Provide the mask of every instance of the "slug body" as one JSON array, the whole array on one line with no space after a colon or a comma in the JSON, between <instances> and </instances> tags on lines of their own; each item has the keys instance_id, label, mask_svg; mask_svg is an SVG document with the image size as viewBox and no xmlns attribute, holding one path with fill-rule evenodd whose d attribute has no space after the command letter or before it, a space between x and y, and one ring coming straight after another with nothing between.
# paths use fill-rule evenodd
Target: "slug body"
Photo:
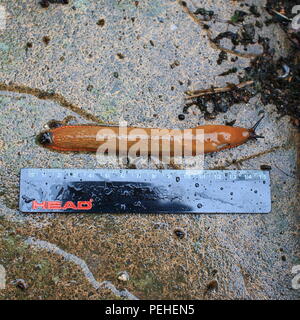
<instances>
[{"instance_id":1,"label":"slug body","mask_svg":"<svg viewBox=\"0 0 300 320\"><path fill-rule=\"evenodd\" d=\"M244 143L250 139L254 139L263 137L255 134L255 130L259 123L263 119L260 119L254 127L250 129L221 125L208 125L200 126L190 129L178 130L126 127L91 125L63 125L41 133L38 137L38 142L43 146L47 148L59 151L90 152L95 152L99 151L106 152L110 150L116 154L121 154L125 155L130 151L136 155L151 155L155 154L161 157L166 151L170 156L183 155L187 155L194 156L203 153L217 152L226 149L235 147Z\"/></svg>"}]
</instances>

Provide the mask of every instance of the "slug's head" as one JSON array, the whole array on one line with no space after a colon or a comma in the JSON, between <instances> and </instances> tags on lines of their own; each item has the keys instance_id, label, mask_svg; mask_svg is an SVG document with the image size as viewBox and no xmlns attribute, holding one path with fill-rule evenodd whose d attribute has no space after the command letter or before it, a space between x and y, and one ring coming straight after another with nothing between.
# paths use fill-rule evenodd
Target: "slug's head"
<instances>
[{"instance_id":1,"label":"slug's head","mask_svg":"<svg viewBox=\"0 0 300 320\"><path fill-rule=\"evenodd\" d=\"M49 131L44 131L37 136L36 141L36 142L44 147L47 147L53 143L53 137L51 132Z\"/></svg>"},{"instance_id":2,"label":"slug's head","mask_svg":"<svg viewBox=\"0 0 300 320\"><path fill-rule=\"evenodd\" d=\"M248 130L250 135L249 134L249 139L254 139L263 138L265 137L261 135L257 135L255 131L264 117L264 114L255 124L253 127Z\"/></svg>"}]
</instances>

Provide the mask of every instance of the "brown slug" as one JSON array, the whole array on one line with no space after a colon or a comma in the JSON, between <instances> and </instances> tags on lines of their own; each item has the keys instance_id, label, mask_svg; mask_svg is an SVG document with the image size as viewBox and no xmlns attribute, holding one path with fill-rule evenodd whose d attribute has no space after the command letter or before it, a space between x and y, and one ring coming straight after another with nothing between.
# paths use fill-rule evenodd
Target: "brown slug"
<instances>
[{"instance_id":1,"label":"brown slug","mask_svg":"<svg viewBox=\"0 0 300 320\"><path fill-rule=\"evenodd\" d=\"M177 154L175 148L175 141L181 141L180 150L185 147L183 156L187 154L194 156L201 153L206 153L215 152L238 146L251 139L264 138L254 132L263 118L263 116L252 128L248 129L240 127L235 127L223 125L205 125L196 127L191 129L178 130L126 127L93 125L62 125L43 132L37 136L37 142L47 148L59 151L96 152L100 148L115 149L117 155L121 152L124 154L131 148L138 143L141 153L143 153L140 149L144 149L148 155L152 155L154 151L159 150L159 155L164 153L163 149L166 148L171 157ZM204 136L202 136L203 146L198 153L197 144L200 142L198 132L203 132ZM165 143L169 143L169 147L167 147Z\"/></svg>"}]
</instances>

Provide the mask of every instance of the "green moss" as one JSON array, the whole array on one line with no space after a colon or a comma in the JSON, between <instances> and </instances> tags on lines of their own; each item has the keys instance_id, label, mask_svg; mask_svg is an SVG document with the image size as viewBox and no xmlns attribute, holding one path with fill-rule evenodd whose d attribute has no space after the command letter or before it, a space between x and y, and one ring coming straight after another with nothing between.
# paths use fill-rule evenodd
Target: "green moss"
<instances>
[{"instance_id":1,"label":"green moss","mask_svg":"<svg viewBox=\"0 0 300 320\"><path fill-rule=\"evenodd\" d=\"M156 296L159 297L163 290L163 284L150 272L144 272L141 278L134 278L130 281L133 283L137 290L142 291L145 296L149 296L150 294L151 293L156 292Z\"/></svg>"},{"instance_id":2,"label":"green moss","mask_svg":"<svg viewBox=\"0 0 300 320\"><path fill-rule=\"evenodd\" d=\"M236 10L230 20L231 20L232 24L233 23L243 22L244 21L244 17L248 14L246 12L238 10Z\"/></svg>"}]
</instances>

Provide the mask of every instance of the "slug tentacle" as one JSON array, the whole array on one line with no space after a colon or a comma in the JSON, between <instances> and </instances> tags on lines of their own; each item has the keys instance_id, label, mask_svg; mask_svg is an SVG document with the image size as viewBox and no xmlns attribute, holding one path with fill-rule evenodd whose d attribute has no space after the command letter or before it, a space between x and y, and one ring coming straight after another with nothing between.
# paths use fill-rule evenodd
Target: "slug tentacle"
<instances>
[{"instance_id":1,"label":"slug tentacle","mask_svg":"<svg viewBox=\"0 0 300 320\"><path fill-rule=\"evenodd\" d=\"M254 125L253 127L249 129L250 136L249 137L250 139L254 139L263 138L265 137L261 135L257 135L255 131L263 119L264 119L265 115L263 115Z\"/></svg>"},{"instance_id":2,"label":"slug tentacle","mask_svg":"<svg viewBox=\"0 0 300 320\"><path fill-rule=\"evenodd\" d=\"M265 115L263 115L254 125L250 130L255 131L259 125L262 120L264 119Z\"/></svg>"},{"instance_id":3,"label":"slug tentacle","mask_svg":"<svg viewBox=\"0 0 300 320\"><path fill-rule=\"evenodd\" d=\"M260 135L258 135L254 132L250 131L250 134L249 139L253 139L264 138L264 136Z\"/></svg>"}]
</instances>

